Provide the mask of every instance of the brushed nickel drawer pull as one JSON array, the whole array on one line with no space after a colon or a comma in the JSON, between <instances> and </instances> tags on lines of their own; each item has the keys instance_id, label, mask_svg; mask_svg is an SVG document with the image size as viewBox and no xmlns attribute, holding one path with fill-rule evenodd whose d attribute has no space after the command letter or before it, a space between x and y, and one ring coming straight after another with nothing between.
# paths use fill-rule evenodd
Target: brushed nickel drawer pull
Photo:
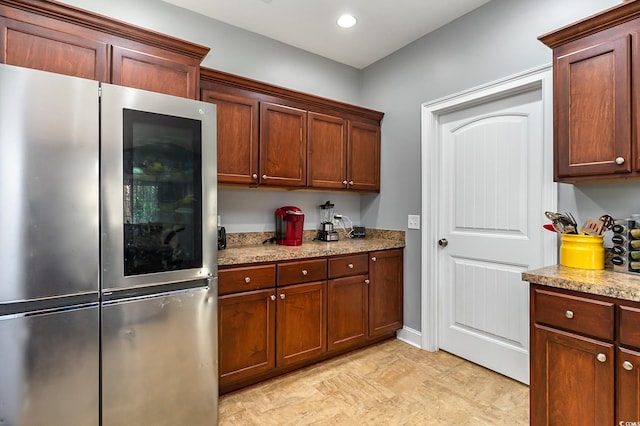
<instances>
[{"instance_id":1,"label":"brushed nickel drawer pull","mask_svg":"<svg viewBox=\"0 0 640 426\"><path fill-rule=\"evenodd\" d=\"M245 283L250 283L251 280L250 277L248 277L248 276L244 278Z\"/></svg>"},{"instance_id":2,"label":"brushed nickel drawer pull","mask_svg":"<svg viewBox=\"0 0 640 426\"><path fill-rule=\"evenodd\" d=\"M348 266L349 269L353 269L354 267L355 266L351 263L349 263Z\"/></svg>"},{"instance_id":3,"label":"brushed nickel drawer pull","mask_svg":"<svg viewBox=\"0 0 640 426\"><path fill-rule=\"evenodd\" d=\"M573 311L569 310L568 309L565 313L565 317L569 319L571 319L575 316L574 315Z\"/></svg>"},{"instance_id":4,"label":"brushed nickel drawer pull","mask_svg":"<svg viewBox=\"0 0 640 426\"><path fill-rule=\"evenodd\" d=\"M606 362L607 358L607 356L605 354L601 353L599 353L596 358L597 358L598 361L603 363Z\"/></svg>"},{"instance_id":5,"label":"brushed nickel drawer pull","mask_svg":"<svg viewBox=\"0 0 640 426\"><path fill-rule=\"evenodd\" d=\"M281 295L280 293L280 298L284 300L285 299L285 295L283 292Z\"/></svg>"},{"instance_id":6,"label":"brushed nickel drawer pull","mask_svg":"<svg viewBox=\"0 0 640 426\"><path fill-rule=\"evenodd\" d=\"M270 298L272 301L276 300L276 296L275 295L271 295Z\"/></svg>"},{"instance_id":7,"label":"brushed nickel drawer pull","mask_svg":"<svg viewBox=\"0 0 640 426\"><path fill-rule=\"evenodd\" d=\"M306 276L307 274L308 276L308 272L305 268L303 271L302 269L302 275Z\"/></svg>"},{"instance_id":8,"label":"brushed nickel drawer pull","mask_svg":"<svg viewBox=\"0 0 640 426\"><path fill-rule=\"evenodd\" d=\"M623 368L628 371L632 371L634 367L632 363L628 361L624 361L623 364Z\"/></svg>"},{"instance_id":9,"label":"brushed nickel drawer pull","mask_svg":"<svg viewBox=\"0 0 640 426\"><path fill-rule=\"evenodd\" d=\"M364 282L366 284L370 284L370 280L369 279L365 279Z\"/></svg>"}]
</instances>

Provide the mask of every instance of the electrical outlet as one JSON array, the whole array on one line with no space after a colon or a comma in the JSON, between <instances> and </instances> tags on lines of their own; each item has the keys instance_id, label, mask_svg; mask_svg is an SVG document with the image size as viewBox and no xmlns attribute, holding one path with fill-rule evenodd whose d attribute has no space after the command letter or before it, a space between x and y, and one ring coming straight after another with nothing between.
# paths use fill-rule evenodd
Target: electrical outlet
<instances>
[{"instance_id":1,"label":"electrical outlet","mask_svg":"<svg viewBox=\"0 0 640 426\"><path fill-rule=\"evenodd\" d=\"M420 229L420 215L408 215L408 229Z\"/></svg>"}]
</instances>

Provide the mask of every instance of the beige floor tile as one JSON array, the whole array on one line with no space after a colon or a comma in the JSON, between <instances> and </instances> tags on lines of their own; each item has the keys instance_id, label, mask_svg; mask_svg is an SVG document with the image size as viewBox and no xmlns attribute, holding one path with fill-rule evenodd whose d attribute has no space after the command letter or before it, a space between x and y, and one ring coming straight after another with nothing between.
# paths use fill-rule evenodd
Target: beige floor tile
<instances>
[{"instance_id":1,"label":"beige floor tile","mask_svg":"<svg viewBox=\"0 0 640 426\"><path fill-rule=\"evenodd\" d=\"M524 425L529 423L529 391L527 386L442 351L433 353L424 351L394 339L253 386L221 397L218 422L222 425L279 425L329 425L333 426L370 425Z\"/></svg>"}]
</instances>

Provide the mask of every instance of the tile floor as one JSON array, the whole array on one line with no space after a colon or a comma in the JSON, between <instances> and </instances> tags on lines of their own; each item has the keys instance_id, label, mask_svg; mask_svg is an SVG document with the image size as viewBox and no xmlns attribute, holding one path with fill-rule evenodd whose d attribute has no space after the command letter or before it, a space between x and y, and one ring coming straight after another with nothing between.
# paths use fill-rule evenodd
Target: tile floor
<instances>
[{"instance_id":1,"label":"tile floor","mask_svg":"<svg viewBox=\"0 0 640 426\"><path fill-rule=\"evenodd\" d=\"M297 425L483 425L529 425L529 390L527 386L445 352L427 353L395 338L370 347L222 396L219 405L219 425Z\"/></svg>"}]
</instances>

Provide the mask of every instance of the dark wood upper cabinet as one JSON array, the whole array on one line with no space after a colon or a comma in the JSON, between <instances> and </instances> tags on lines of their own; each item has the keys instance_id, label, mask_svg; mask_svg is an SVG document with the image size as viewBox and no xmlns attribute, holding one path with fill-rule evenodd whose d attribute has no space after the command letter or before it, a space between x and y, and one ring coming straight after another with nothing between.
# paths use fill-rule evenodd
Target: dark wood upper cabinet
<instances>
[{"instance_id":1,"label":"dark wood upper cabinet","mask_svg":"<svg viewBox=\"0 0 640 426\"><path fill-rule=\"evenodd\" d=\"M315 188L340 189L347 188L347 119L331 115L309 112L308 117L308 185Z\"/></svg>"},{"instance_id":2,"label":"dark wood upper cabinet","mask_svg":"<svg viewBox=\"0 0 640 426\"><path fill-rule=\"evenodd\" d=\"M258 184L259 138L259 101L250 98L217 92L212 90L202 90L201 100L217 104L217 150L218 182L222 184Z\"/></svg>"},{"instance_id":3,"label":"dark wood upper cabinet","mask_svg":"<svg viewBox=\"0 0 640 426\"><path fill-rule=\"evenodd\" d=\"M306 185L306 154L307 150L306 139L306 111L300 109L269 103L260 103L260 160L259 164L260 172L260 182L275 186L302 187Z\"/></svg>"},{"instance_id":4,"label":"dark wood upper cabinet","mask_svg":"<svg viewBox=\"0 0 640 426\"><path fill-rule=\"evenodd\" d=\"M131 87L195 99L199 97L199 64L210 48L191 43L50 0L0 0L0 62L30 68L91 79Z\"/></svg>"},{"instance_id":5,"label":"dark wood upper cabinet","mask_svg":"<svg viewBox=\"0 0 640 426\"><path fill-rule=\"evenodd\" d=\"M637 116L640 111L640 51L638 35L640 31L640 2L630 1L613 7L591 17L538 38L553 50L554 96L554 180L562 182L572 182L640 178L640 155Z\"/></svg>"},{"instance_id":6,"label":"dark wood upper cabinet","mask_svg":"<svg viewBox=\"0 0 640 426\"><path fill-rule=\"evenodd\" d=\"M351 190L361 192L378 192L380 187L380 123L384 113L275 86L211 69L201 68L201 99L220 104L222 108L233 108L225 104L234 102L237 112L233 126L224 139L218 132L218 178L220 183L237 184L248 186L264 186L334 190ZM247 100L253 101L251 109L261 108L257 124L249 117ZM221 153L238 151L241 156L235 161L224 157ZM253 142L257 130L259 141L256 152ZM235 177L230 176L228 170L230 163L233 167ZM253 155L258 155L257 173Z\"/></svg>"},{"instance_id":7,"label":"dark wood upper cabinet","mask_svg":"<svg viewBox=\"0 0 640 426\"><path fill-rule=\"evenodd\" d=\"M0 45L5 46L0 52L0 62L13 65L100 81L108 81L108 44L94 39L89 39L34 25L24 22L0 17Z\"/></svg>"},{"instance_id":8,"label":"dark wood upper cabinet","mask_svg":"<svg viewBox=\"0 0 640 426\"><path fill-rule=\"evenodd\" d=\"M350 189L375 192L380 191L380 127L365 123L354 121L349 121L348 168L348 184Z\"/></svg>"}]
</instances>

